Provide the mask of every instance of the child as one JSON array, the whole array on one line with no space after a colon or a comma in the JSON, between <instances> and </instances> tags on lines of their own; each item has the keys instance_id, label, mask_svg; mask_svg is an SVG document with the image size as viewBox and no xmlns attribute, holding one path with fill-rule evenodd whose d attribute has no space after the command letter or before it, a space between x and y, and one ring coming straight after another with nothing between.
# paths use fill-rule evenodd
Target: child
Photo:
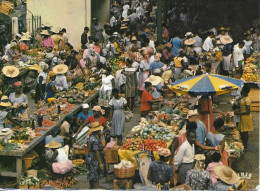
<instances>
[{"instance_id":1,"label":"child","mask_svg":"<svg viewBox=\"0 0 260 191\"><path fill-rule=\"evenodd\" d=\"M216 175L214 171L214 167L218 165L222 165L224 164L220 161L221 157L220 153L218 151L214 151L211 156L212 160L212 162L208 164L206 171L208 171L210 174L213 186L217 181L218 177Z\"/></svg>"}]
</instances>

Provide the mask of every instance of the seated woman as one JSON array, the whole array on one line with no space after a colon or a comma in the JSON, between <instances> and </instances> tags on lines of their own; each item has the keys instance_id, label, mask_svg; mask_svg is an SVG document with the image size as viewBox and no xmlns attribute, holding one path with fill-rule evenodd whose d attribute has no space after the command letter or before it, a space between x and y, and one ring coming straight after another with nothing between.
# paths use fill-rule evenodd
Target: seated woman
<instances>
[{"instance_id":1,"label":"seated woman","mask_svg":"<svg viewBox=\"0 0 260 191\"><path fill-rule=\"evenodd\" d=\"M174 179L173 168L166 162L168 161L171 154L170 150L169 149L159 148L158 151L158 153L160 157L161 158L157 161L152 162L150 166L149 167L147 178L153 183L158 186L160 186L159 190L160 189L163 190L167 190L169 189L169 185L166 184L169 182L170 182L170 187L174 186Z\"/></svg>"},{"instance_id":2,"label":"seated woman","mask_svg":"<svg viewBox=\"0 0 260 191\"><path fill-rule=\"evenodd\" d=\"M68 70L68 66L67 66L64 64L60 64L58 65L53 68L53 72L57 73L56 74L56 77L54 83L54 84L56 88L56 89L61 90L68 89L68 84L67 79L65 75L65 74Z\"/></svg>"},{"instance_id":3,"label":"seated woman","mask_svg":"<svg viewBox=\"0 0 260 191\"><path fill-rule=\"evenodd\" d=\"M221 118L217 118L216 120L215 118L214 124L215 130L212 130L214 131L208 133L207 136L206 140L206 144L215 147L220 146L220 152L222 160L220 161L222 161L224 165L228 165L227 157L227 153L224 149L225 145L225 136L223 134L219 133L224 130L224 120Z\"/></svg>"},{"instance_id":4,"label":"seated woman","mask_svg":"<svg viewBox=\"0 0 260 191\"><path fill-rule=\"evenodd\" d=\"M49 77L49 81L46 86L46 90L45 88L46 93L45 102L49 101L48 100L48 98L53 98L55 93L58 92L58 91L55 86L54 81L56 77L56 76L55 72L51 71L50 71L48 75Z\"/></svg>"},{"instance_id":5,"label":"seated woman","mask_svg":"<svg viewBox=\"0 0 260 191\"><path fill-rule=\"evenodd\" d=\"M60 127L61 131L60 135L64 138L64 144L66 145L68 144L71 148L72 144L72 137L73 133L72 130L73 116L71 115L66 115L64 119L64 121Z\"/></svg>"},{"instance_id":6,"label":"seated woman","mask_svg":"<svg viewBox=\"0 0 260 191\"><path fill-rule=\"evenodd\" d=\"M230 188L234 190L236 190L236 188L239 182L239 177L236 172L229 167L228 167L224 165L218 165L214 167L214 171L216 175L218 178L217 182L214 185L213 190L219 191L226 190L230 190Z\"/></svg>"},{"instance_id":7,"label":"seated woman","mask_svg":"<svg viewBox=\"0 0 260 191\"><path fill-rule=\"evenodd\" d=\"M99 187L99 179L105 176L106 176L106 164L104 156L104 152L101 139L101 131L103 128L98 122L94 122L90 124L90 135L88 141L89 148L89 152L86 156L87 176L90 186L91 189L98 189Z\"/></svg>"},{"instance_id":8,"label":"seated woman","mask_svg":"<svg viewBox=\"0 0 260 191\"><path fill-rule=\"evenodd\" d=\"M11 102L10 104L8 97L4 95L5 96L2 96L0 103L0 130L6 127L5 126L6 119L13 123L13 124L17 126L21 126L21 124L17 121L12 118L10 113L7 110L6 112L6 108L11 106Z\"/></svg>"},{"instance_id":9,"label":"seated woman","mask_svg":"<svg viewBox=\"0 0 260 191\"><path fill-rule=\"evenodd\" d=\"M212 153L211 156L212 162L208 164L207 168L205 169L210 173L212 184L214 185L217 181L218 177L216 175L214 171L214 167L218 165L222 165L224 164L220 161L221 157L220 153L217 151L216 151Z\"/></svg>"},{"instance_id":10,"label":"seated woman","mask_svg":"<svg viewBox=\"0 0 260 191\"><path fill-rule=\"evenodd\" d=\"M10 94L9 97L10 102L11 102L16 109L15 110L18 118L18 114L20 114L24 113L28 106L28 99L26 95L24 94L23 93L22 82L18 81L13 84L15 89L15 92Z\"/></svg>"},{"instance_id":11,"label":"seated woman","mask_svg":"<svg viewBox=\"0 0 260 191\"><path fill-rule=\"evenodd\" d=\"M46 136L45 139L45 144L47 144L51 142L53 140L57 142L62 144L63 147L64 143L64 139L63 137L59 135L61 131L60 128L53 128L51 134L51 135Z\"/></svg>"},{"instance_id":12,"label":"seated woman","mask_svg":"<svg viewBox=\"0 0 260 191\"><path fill-rule=\"evenodd\" d=\"M77 116L76 123L79 128L88 118L89 117L93 115L93 113L90 109L89 111L89 105L87 104L82 104L82 110ZM73 131L76 131L77 129L74 130L73 128Z\"/></svg>"},{"instance_id":13,"label":"seated woman","mask_svg":"<svg viewBox=\"0 0 260 191\"><path fill-rule=\"evenodd\" d=\"M45 153L45 155L47 168L53 172L57 174L64 174L72 170L73 168L73 162L68 159L68 155L66 153L65 149L61 148L62 146L62 144L57 142L53 140L44 146L47 148L52 149Z\"/></svg>"}]
</instances>

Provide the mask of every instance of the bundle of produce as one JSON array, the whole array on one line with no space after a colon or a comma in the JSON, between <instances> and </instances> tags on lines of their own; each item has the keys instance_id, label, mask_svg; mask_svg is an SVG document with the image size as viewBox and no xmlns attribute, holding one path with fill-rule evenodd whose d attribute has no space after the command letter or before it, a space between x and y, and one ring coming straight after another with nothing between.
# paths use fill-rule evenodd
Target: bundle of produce
<instances>
[{"instance_id":1,"label":"bundle of produce","mask_svg":"<svg viewBox=\"0 0 260 191\"><path fill-rule=\"evenodd\" d=\"M4 143L0 144L0 151L3 150L3 151L16 150L20 150L22 146L21 145L20 143L8 142L9 143Z\"/></svg>"},{"instance_id":2,"label":"bundle of produce","mask_svg":"<svg viewBox=\"0 0 260 191\"><path fill-rule=\"evenodd\" d=\"M66 177L60 178L56 180L51 180L43 179L42 182L42 189L46 189L45 188L46 185L50 185L54 187L56 188L54 189L64 189L69 188L73 185L77 183L77 180L74 178L70 176Z\"/></svg>"},{"instance_id":3,"label":"bundle of produce","mask_svg":"<svg viewBox=\"0 0 260 191\"><path fill-rule=\"evenodd\" d=\"M12 135L11 140L19 140L17 141L24 140L28 140L28 139L30 140L35 138L35 134L34 130L31 129L33 128L28 127L26 128L21 129L23 130L14 130L13 133L13 137Z\"/></svg>"},{"instance_id":4,"label":"bundle of produce","mask_svg":"<svg viewBox=\"0 0 260 191\"><path fill-rule=\"evenodd\" d=\"M226 143L225 148L228 153L231 154L235 155L240 156L244 149L244 147L242 143L237 141L232 140L230 141L231 140L226 140Z\"/></svg>"},{"instance_id":5,"label":"bundle of produce","mask_svg":"<svg viewBox=\"0 0 260 191\"><path fill-rule=\"evenodd\" d=\"M115 58L111 58L107 61L109 61L109 64L112 69L113 74L114 73L125 66L125 58L123 57L116 58L114 57Z\"/></svg>"},{"instance_id":6,"label":"bundle of produce","mask_svg":"<svg viewBox=\"0 0 260 191\"><path fill-rule=\"evenodd\" d=\"M131 168L135 166L129 161L123 160L121 160L119 164L115 164L114 167L115 168L119 169L124 168Z\"/></svg>"},{"instance_id":7,"label":"bundle of produce","mask_svg":"<svg viewBox=\"0 0 260 191\"><path fill-rule=\"evenodd\" d=\"M242 77L246 82L258 82L260 81L259 76L258 69L257 71L257 66L251 63L247 63L244 68L244 71Z\"/></svg>"}]
</instances>

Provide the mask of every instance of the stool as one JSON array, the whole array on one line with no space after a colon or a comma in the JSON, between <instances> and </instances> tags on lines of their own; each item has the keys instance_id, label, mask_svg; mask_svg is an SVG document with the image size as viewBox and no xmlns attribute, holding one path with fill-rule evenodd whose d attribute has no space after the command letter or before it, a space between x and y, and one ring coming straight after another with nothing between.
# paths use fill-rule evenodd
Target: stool
<instances>
[{"instance_id":1,"label":"stool","mask_svg":"<svg viewBox=\"0 0 260 191\"><path fill-rule=\"evenodd\" d=\"M114 184L114 189L133 189L133 179L132 179L126 178L128 179L115 179L113 180Z\"/></svg>"}]
</instances>

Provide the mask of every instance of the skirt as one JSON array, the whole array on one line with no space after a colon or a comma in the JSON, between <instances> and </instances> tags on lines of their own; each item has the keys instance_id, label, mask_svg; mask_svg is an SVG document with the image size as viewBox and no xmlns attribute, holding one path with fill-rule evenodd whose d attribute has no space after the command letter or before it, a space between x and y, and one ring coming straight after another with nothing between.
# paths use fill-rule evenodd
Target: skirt
<instances>
[{"instance_id":1,"label":"skirt","mask_svg":"<svg viewBox=\"0 0 260 191\"><path fill-rule=\"evenodd\" d=\"M232 70L231 65L231 54L228 56L223 56L223 70L228 71Z\"/></svg>"},{"instance_id":2,"label":"skirt","mask_svg":"<svg viewBox=\"0 0 260 191\"><path fill-rule=\"evenodd\" d=\"M194 164L192 163L182 163L179 167L179 180L181 184L185 184L185 182L187 174L188 171L194 168Z\"/></svg>"},{"instance_id":3,"label":"skirt","mask_svg":"<svg viewBox=\"0 0 260 191\"><path fill-rule=\"evenodd\" d=\"M67 161L62 163L56 162L55 161L52 165L53 172L59 174L64 174L68 172L73 168L73 164L72 161L68 160Z\"/></svg>"}]
</instances>

